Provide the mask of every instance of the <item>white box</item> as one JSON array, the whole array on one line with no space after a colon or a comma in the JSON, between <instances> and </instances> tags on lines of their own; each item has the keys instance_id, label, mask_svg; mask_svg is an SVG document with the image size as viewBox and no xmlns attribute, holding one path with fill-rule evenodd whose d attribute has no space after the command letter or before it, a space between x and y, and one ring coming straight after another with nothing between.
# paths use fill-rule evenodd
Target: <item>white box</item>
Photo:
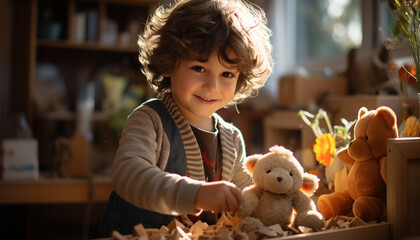
<instances>
[{"instance_id":1,"label":"white box","mask_svg":"<svg viewBox=\"0 0 420 240\"><path fill-rule=\"evenodd\" d=\"M38 154L38 143L36 139L6 139L2 141L2 148L3 152L2 163L3 170L2 177L4 179L39 179Z\"/></svg>"}]
</instances>

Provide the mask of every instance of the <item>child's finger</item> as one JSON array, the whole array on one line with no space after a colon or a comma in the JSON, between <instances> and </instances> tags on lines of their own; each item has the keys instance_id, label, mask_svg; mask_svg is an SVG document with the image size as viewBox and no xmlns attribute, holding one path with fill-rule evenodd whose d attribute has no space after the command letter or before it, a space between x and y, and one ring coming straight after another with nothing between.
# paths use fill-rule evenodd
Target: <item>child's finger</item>
<instances>
[{"instance_id":1,"label":"child's finger","mask_svg":"<svg viewBox=\"0 0 420 240\"><path fill-rule=\"evenodd\" d=\"M238 188L236 186L230 189L232 193L237 200L237 201L239 205L242 201L242 191Z\"/></svg>"},{"instance_id":2,"label":"child's finger","mask_svg":"<svg viewBox=\"0 0 420 240\"><path fill-rule=\"evenodd\" d=\"M231 187L230 189L229 187L230 193L226 198L227 202L227 209L225 210L231 211L235 211L238 206L239 206L241 198L241 194L240 190L235 187Z\"/></svg>"}]
</instances>

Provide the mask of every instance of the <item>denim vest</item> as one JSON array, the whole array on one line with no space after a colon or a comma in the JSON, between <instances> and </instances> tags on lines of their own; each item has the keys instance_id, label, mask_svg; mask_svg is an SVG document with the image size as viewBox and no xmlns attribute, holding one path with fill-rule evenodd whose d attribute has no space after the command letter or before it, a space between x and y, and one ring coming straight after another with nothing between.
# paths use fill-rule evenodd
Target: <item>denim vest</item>
<instances>
[{"instance_id":1,"label":"denim vest","mask_svg":"<svg viewBox=\"0 0 420 240\"><path fill-rule=\"evenodd\" d=\"M134 225L142 223L145 228L159 228L163 225L167 225L172 221L174 217L170 215L166 215L140 208L137 207L129 203L122 198L114 191L111 194L101 222L100 230L105 237L109 237L114 229L123 235L132 234ZM170 153L167 165L165 168L165 172L174 173L184 176L186 175L186 158L182 139L179 131L176 125L161 101L157 99L151 99L141 105L147 105L156 111L159 115L166 134L170 143Z\"/></svg>"}]
</instances>

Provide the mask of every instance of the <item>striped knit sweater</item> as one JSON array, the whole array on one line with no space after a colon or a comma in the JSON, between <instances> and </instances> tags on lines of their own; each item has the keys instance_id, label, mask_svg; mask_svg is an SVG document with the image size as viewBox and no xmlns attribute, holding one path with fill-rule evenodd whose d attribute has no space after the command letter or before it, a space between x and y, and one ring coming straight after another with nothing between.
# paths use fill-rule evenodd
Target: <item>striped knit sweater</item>
<instances>
[{"instance_id":1,"label":"striped knit sweater","mask_svg":"<svg viewBox=\"0 0 420 240\"><path fill-rule=\"evenodd\" d=\"M171 95L164 95L161 100L180 131L185 151L188 177L170 173L164 171L169 156L170 144L159 116L154 110L147 106L141 106L135 109L126 121L112 167L112 180L115 191L128 202L138 207L164 214L178 215L187 214L195 214L194 207L194 202L197 191L205 178L201 153L195 137L189 124L179 111ZM242 167L242 161L245 157L245 147L242 136L239 130L231 124L226 122L218 114L212 114L217 120L221 143L223 160L222 166L222 180L233 182L241 189L252 184L252 180Z\"/></svg>"}]
</instances>

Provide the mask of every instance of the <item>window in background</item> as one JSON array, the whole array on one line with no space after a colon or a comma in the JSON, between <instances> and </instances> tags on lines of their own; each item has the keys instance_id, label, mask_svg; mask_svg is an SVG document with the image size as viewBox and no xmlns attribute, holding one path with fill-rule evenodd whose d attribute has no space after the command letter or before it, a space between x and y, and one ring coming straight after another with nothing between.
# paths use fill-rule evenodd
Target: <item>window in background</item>
<instances>
[{"instance_id":1,"label":"window in background","mask_svg":"<svg viewBox=\"0 0 420 240\"><path fill-rule=\"evenodd\" d=\"M381 43L385 43L387 38L395 39L394 33L394 29L397 23L396 19L393 12L391 8L388 4L388 2L383 2L380 6L380 15L381 13L380 22L381 29L380 33ZM411 51L409 46L408 40L404 38L402 34L397 38L407 47L394 48L390 51L390 55L393 60L399 64L407 63L412 61Z\"/></svg>"},{"instance_id":2,"label":"window in background","mask_svg":"<svg viewBox=\"0 0 420 240\"><path fill-rule=\"evenodd\" d=\"M393 32L394 26L396 23L396 21L391 9L388 4L389 3L385 2L381 4L381 10L382 18L381 16L382 33L381 31L382 35L381 37L383 42L386 39L386 37L393 38L394 38Z\"/></svg>"},{"instance_id":3,"label":"window in background","mask_svg":"<svg viewBox=\"0 0 420 240\"><path fill-rule=\"evenodd\" d=\"M293 72L300 71L302 67L310 73L332 75L344 72L347 67L346 55L351 48L372 49L376 38L376 12L377 0L298 0L267 0L265 5L270 27L273 31L272 43L273 47L273 56L275 63L273 73L266 85L269 92L275 99L277 95L279 79L284 75Z\"/></svg>"},{"instance_id":4,"label":"window in background","mask_svg":"<svg viewBox=\"0 0 420 240\"><path fill-rule=\"evenodd\" d=\"M296 52L296 62L298 63L333 57L347 53L349 49L356 47L360 47L362 43L362 13L361 0L298 0L296 3Z\"/></svg>"}]
</instances>

